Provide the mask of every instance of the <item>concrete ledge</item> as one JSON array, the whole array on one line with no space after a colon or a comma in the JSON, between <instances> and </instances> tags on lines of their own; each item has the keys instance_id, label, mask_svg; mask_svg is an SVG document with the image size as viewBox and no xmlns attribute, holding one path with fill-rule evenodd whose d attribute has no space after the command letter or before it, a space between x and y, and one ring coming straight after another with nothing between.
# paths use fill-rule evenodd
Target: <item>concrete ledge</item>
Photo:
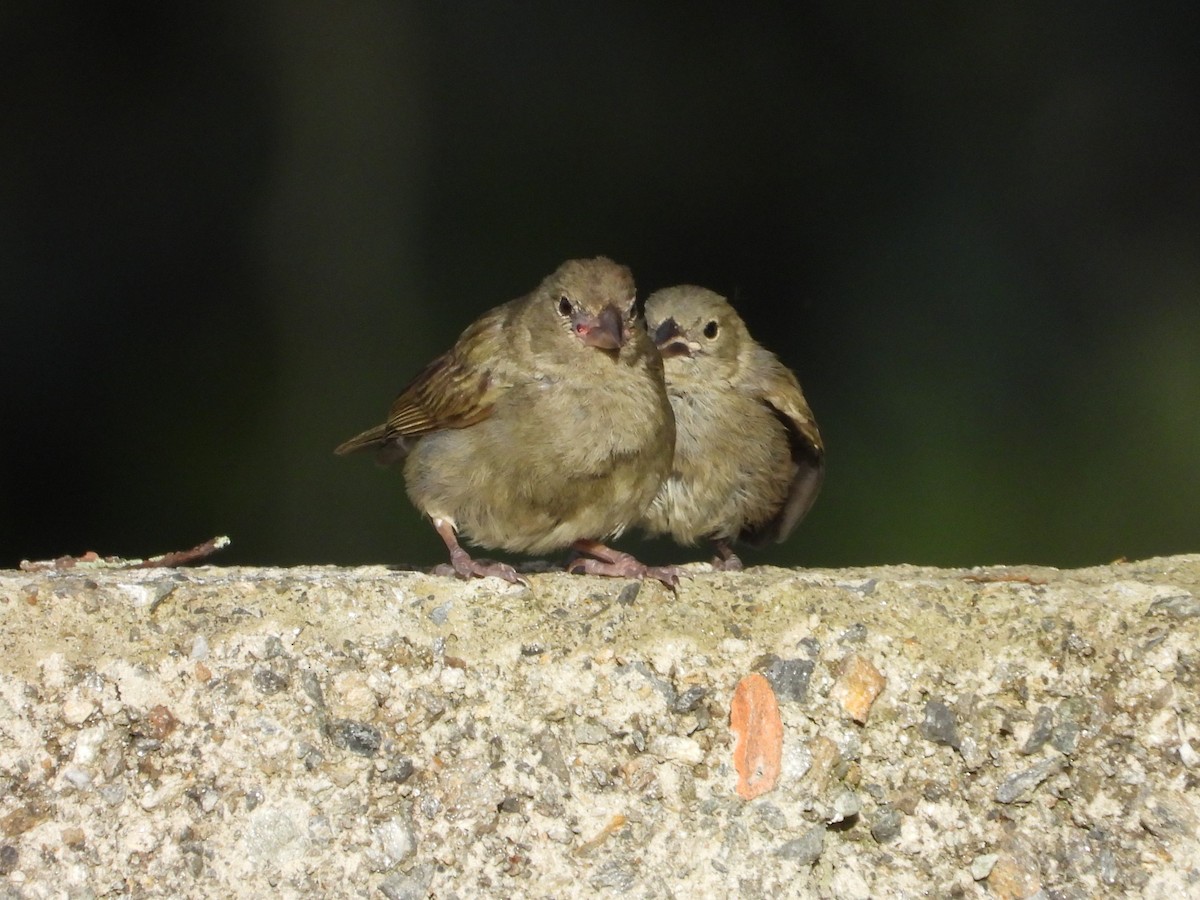
<instances>
[{"instance_id":1,"label":"concrete ledge","mask_svg":"<svg viewBox=\"0 0 1200 900\"><path fill-rule=\"evenodd\" d=\"M531 897L910 896L1182 897L1200 895L1200 555L1070 571L1030 568L965 571L896 567L832 571L765 569L715 575L699 565L675 597L660 586L554 574L533 575L527 589L488 579L470 584L384 568L197 569L0 574L0 897L239 896ZM778 773L773 768L772 706L783 729ZM735 688L743 705L739 736L729 726Z\"/></svg>"}]
</instances>

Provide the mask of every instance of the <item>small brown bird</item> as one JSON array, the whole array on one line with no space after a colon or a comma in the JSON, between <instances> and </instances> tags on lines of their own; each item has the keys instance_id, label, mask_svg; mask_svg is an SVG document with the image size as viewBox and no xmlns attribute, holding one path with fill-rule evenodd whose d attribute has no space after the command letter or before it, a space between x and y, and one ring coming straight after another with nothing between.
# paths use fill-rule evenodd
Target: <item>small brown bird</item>
<instances>
[{"instance_id":1,"label":"small brown bird","mask_svg":"<svg viewBox=\"0 0 1200 900\"><path fill-rule=\"evenodd\" d=\"M530 294L490 310L464 331L452 349L429 364L396 398L386 422L341 444L336 454L375 448L382 463L403 460L407 491L414 505L429 518L448 548L454 573L463 578L495 575L514 583L522 580L510 565L472 559L459 543L457 534L483 547L537 555L569 547L574 551L570 571L629 577L653 576L673 586L678 576L672 568L653 568L602 543L637 522L671 468L675 429L664 385L662 359L644 330L629 269L603 257L565 262Z\"/></svg>"},{"instance_id":2,"label":"small brown bird","mask_svg":"<svg viewBox=\"0 0 1200 900\"><path fill-rule=\"evenodd\" d=\"M813 415L794 374L752 338L740 317L722 296L701 287L686 285L659 290L646 301L645 314L649 330L664 359L668 393L677 425L673 468L643 520L642 526L652 534L668 534L681 544L691 545L703 537L712 542L717 555L713 567L732 571L743 567L731 545L736 538L755 545L784 540L812 506L823 482L824 447Z\"/></svg>"}]
</instances>

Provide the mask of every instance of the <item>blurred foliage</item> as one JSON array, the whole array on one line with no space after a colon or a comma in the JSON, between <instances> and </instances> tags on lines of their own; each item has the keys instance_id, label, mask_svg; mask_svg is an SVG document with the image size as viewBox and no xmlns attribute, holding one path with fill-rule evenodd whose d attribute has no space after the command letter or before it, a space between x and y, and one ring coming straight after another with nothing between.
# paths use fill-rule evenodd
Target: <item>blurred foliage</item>
<instances>
[{"instance_id":1,"label":"blurred foliage","mask_svg":"<svg viewBox=\"0 0 1200 900\"><path fill-rule=\"evenodd\" d=\"M219 562L441 562L442 545L405 499L399 475L331 456L335 443L382 418L394 393L482 310L526 291L565 257L605 253L631 265L644 291L687 280L730 294L757 335L799 373L828 440L829 470L823 497L790 542L746 560L803 565L1040 562L1063 566L1200 549L1200 186L1194 159L1200 140L1200 7L1186 3L877 8L855 3L712 5L686 17L654 4L258 2L9 4L0 10L0 82L6 123L0 138L0 416L0 565L88 550L134 557L185 547L222 532L235 541ZM650 556L703 558L658 544Z\"/></svg>"}]
</instances>

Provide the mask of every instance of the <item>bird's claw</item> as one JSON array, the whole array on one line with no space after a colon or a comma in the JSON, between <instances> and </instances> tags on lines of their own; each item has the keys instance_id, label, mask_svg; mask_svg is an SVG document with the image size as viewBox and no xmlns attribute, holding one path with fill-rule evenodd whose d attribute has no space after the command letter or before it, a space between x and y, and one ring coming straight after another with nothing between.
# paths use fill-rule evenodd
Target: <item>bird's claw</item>
<instances>
[{"instance_id":1,"label":"bird's claw","mask_svg":"<svg viewBox=\"0 0 1200 900\"><path fill-rule=\"evenodd\" d=\"M472 558L465 552L451 555L451 563L437 566L434 570L435 574L457 577L464 580L494 576L513 584L528 586L529 582L510 565L490 560L477 560Z\"/></svg>"},{"instance_id":2,"label":"bird's claw","mask_svg":"<svg viewBox=\"0 0 1200 900\"><path fill-rule=\"evenodd\" d=\"M589 574L610 577L633 578L640 580L650 577L658 580L673 591L678 587L681 571L675 566L648 566L629 554L615 554L611 560L603 560L581 556L572 559L567 566L569 572L575 574Z\"/></svg>"},{"instance_id":3,"label":"bird's claw","mask_svg":"<svg viewBox=\"0 0 1200 900\"><path fill-rule=\"evenodd\" d=\"M715 571L722 571L729 572L742 571L744 567L742 562L736 554L731 554L727 557L715 556L711 562L712 566Z\"/></svg>"},{"instance_id":4,"label":"bird's claw","mask_svg":"<svg viewBox=\"0 0 1200 900\"><path fill-rule=\"evenodd\" d=\"M711 563L715 571L743 571L743 563L734 551L728 539L714 538L712 543L715 554Z\"/></svg>"},{"instance_id":5,"label":"bird's claw","mask_svg":"<svg viewBox=\"0 0 1200 900\"><path fill-rule=\"evenodd\" d=\"M647 566L645 575L654 578L662 583L674 593L680 584L679 579L683 572L679 567L673 566Z\"/></svg>"}]
</instances>

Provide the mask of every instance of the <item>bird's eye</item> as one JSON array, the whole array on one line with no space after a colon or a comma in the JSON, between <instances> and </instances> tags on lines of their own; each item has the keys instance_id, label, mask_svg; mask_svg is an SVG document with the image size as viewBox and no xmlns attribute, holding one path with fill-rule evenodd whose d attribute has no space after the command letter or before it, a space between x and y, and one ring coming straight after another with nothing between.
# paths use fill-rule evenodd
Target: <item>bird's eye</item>
<instances>
[{"instance_id":1,"label":"bird's eye","mask_svg":"<svg viewBox=\"0 0 1200 900\"><path fill-rule=\"evenodd\" d=\"M558 304L558 310L561 315L565 316L569 316L573 310L573 306L569 297L564 294L560 298Z\"/></svg>"},{"instance_id":2,"label":"bird's eye","mask_svg":"<svg viewBox=\"0 0 1200 900\"><path fill-rule=\"evenodd\" d=\"M717 335L719 331L719 326L717 320L710 320L705 326L703 332L704 336L708 339L714 339Z\"/></svg>"},{"instance_id":3,"label":"bird's eye","mask_svg":"<svg viewBox=\"0 0 1200 900\"><path fill-rule=\"evenodd\" d=\"M628 318L636 320L641 316L643 312L641 303L636 295L630 302L628 308Z\"/></svg>"}]
</instances>

